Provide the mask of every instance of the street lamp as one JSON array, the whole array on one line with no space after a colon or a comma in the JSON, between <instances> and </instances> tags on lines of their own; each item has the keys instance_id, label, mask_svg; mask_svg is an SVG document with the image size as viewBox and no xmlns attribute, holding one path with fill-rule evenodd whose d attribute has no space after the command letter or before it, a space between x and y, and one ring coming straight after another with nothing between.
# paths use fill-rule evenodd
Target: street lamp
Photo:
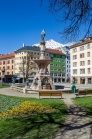
<instances>
[{"instance_id":1,"label":"street lamp","mask_svg":"<svg viewBox=\"0 0 92 139\"><path fill-rule=\"evenodd\" d=\"M1 68L2 74L2 82L3 84L3 80L5 72L5 68L3 68L2 70Z\"/></svg>"}]
</instances>

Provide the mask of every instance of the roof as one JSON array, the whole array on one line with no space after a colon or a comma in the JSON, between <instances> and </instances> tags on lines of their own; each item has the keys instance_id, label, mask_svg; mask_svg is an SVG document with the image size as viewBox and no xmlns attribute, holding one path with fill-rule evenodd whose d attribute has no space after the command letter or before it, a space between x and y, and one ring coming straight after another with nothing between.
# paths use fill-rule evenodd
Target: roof
<instances>
[{"instance_id":1,"label":"roof","mask_svg":"<svg viewBox=\"0 0 92 139\"><path fill-rule=\"evenodd\" d=\"M87 44L92 42L92 36L91 36L87 38L86 38L82 40L81 40L73 45L70 46L70 49L83 45Z\"/></svg>"},{"instance_id":2,"label":"roof","mask_svg":"<svg viewBox=\"0 0 92 139\"><path fill-rule=\"evenodd\" d=\"M45 48L47 49L49 53L54 54L65 55L64 53L61 53L63 52L56 49Z\"/></svg>"},{"instance_id":3,"label":"roof","mask_svg":"<svg viewBox=\"0 0 92 139\"><path fill-rule=\"evenodd\" d=\"M9 53L11 54L0 55L0 59L4 59L12 57L15 57L15 53Z\"/></svg>"},{"instance_id":4,"label":"roof","mask_svg":"<svg viewBox=\"0 0 92 139\"><path fill-rule=\"evenodd\" d=\"M15 53L21 51L31 50L36 51L40 51L40 47L36 46L25 46L23 47L22 47L19 49L15 51Z\"/></svg>"},{"instance_id":5,"label":"roof","mask_svg":"<svg viewBox=\"0 0 92 139\"><path fill-rule=\"evenodd\" d=\"M40 51L40 47L34 46L26 46L22 47L19 49L15 51L15 52L27 50L31 50Z\"/></svg>"}]
</instances>

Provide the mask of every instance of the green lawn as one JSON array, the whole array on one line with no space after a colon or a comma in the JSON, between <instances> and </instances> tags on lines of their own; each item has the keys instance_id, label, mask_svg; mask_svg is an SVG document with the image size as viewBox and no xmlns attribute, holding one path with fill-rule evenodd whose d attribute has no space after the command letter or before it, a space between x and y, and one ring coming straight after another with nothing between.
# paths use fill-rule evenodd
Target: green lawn
<instances>
[{"instance_id":1,"label":"green lawn","mask_svg":"<svg viewBox=\"0 0 92 139\"><path fill-rule=\"evenodd\" d=\"M5 88L10 87L10 85L0 85L0 88Z\"/></svg>"},{"instance_id":2,"label":"green lawn","mask_svg":"<svg viewBox=\"0 0 92 139\"><path fill-rule=\"evenodd\" d=\"M92 88L87 88L84 90L92 90Z\"/></svg>"},{"instance_id":3,"label":"green lawn","mask_svg":"<svg viewBox=\"0 0 92 139\"><path fill-rule=\"evenodd\" d=\"M12 97L8 96L0 95L0 110L1 112L11 108L15 106L20 104L22 102L26 100L34 102L39 102L37 103L48 105L58 110L57 112L47 113L37 114L26 117L18 118L7 118L0 121L0 139L19 139L25 138L30 139L47 139L54 135L62 125L65 121L67 115L67 111L66 107L61 99L38 99L24 98Z\"/></svg>"},{"instance_id":4,"label":"green lawn","mask_svg":"<svg viewBox=\"0 0 92 139\"><path fill-rule=\"evenodd\" d=\"M73 99L74 103L80 106L87 112L87 116L91 118L89 119L92 120L92 97L91 96L89 97L86 96L85 98L75 98Z\"/></svg>"}]
</instances>

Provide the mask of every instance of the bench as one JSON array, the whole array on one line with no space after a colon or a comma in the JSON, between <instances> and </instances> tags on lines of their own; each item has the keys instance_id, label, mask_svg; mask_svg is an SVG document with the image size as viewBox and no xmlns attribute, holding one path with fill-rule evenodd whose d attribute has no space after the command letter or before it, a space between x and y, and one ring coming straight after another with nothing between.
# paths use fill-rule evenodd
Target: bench
<instances>
[{"instance_id":1,"label":"bench","mask_svg":"<svg viewBox=\"0 0 92 139\"><path fill-rule=\"evenodd\" d=\"M57 91L59 90L55 91L57 90L53 91L55 90L51 91L53 90L42 90L40 91L39 92L39 99L41 95L42 96L49 96L51 99L52 96L56 96L54 97L59 96L60 96L61 99L62 97L62 91Z\"/></svg>"},{"instance_id":2,"label":"bench","mask_svg":"<svg viewBox=\"0 0 92 139\"><path fill-rule=\"evenodd\" d=\"M75 93L76 97L80 95L86 95L84 96L88 95L92 95L92 90L79 90L78 93Z\"/></svg>"},{"instance_id":3,"label":"bench","mask_svg":"<svg viewBox=\"0 0 92 139\"><path fill-rule=\"evenodd\" d=\"M86 95L92 95L92 90L86 90Z\"/></svg>"}]
</instances>

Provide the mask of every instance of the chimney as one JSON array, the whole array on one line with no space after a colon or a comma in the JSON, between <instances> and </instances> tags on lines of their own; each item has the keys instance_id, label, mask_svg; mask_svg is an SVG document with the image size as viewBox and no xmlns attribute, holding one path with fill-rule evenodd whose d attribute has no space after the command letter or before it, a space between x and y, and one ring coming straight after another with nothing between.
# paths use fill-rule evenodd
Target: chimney
<instances>
[{"instance_id":1,"label":"chimney","mask_svg":"<svg viewBox=\"0 0 92 139\"><path fill-rule=\"evenodd\" d=\"M25 44L23 42L23 47L25 47Z\"/></svg>"}]
</instances>

